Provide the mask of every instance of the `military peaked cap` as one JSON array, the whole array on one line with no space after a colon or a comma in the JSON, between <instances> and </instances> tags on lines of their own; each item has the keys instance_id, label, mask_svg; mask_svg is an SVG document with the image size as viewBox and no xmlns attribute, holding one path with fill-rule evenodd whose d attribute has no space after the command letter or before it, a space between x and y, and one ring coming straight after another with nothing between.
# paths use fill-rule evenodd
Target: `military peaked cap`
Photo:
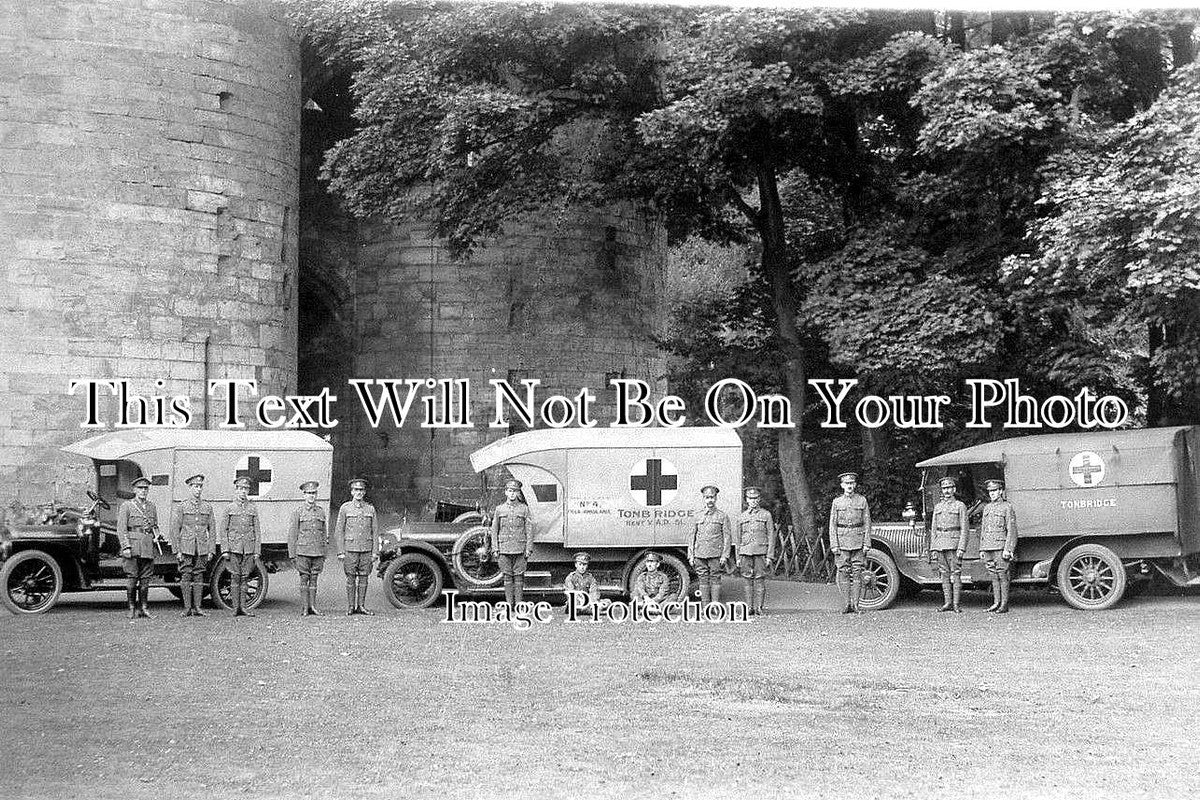
<instances>
[{"instance_id":1,"label":"military peaked cap","mask_svg":"<svg viewBox=\"0 0 1200 800\"><path fill-rule=\"evenodd\" d=\"M319 487L319 482L315 481L308 481L300 484L300 490L303 492L316 492Z\"/></svg>"},{"instance_id":2,"label":"military peaked cap","mask_svg":"<svg viewBox=\"0 0 1200 800\"><path fill-rule=\"evenodd\" d=\"M234 482L234 487L240 487L249 489L251 486L251 480L247 477L238 477Z\"/></svg>"},{"instance_id":3,"label":"military peaked cap","mask_svg":"<svg viewBox=\"0 0 1200 800\"><path fill-rule=\"evenodd\" d=\"M202 474L196 474L186 479L185 484L190 485L203 485L205 481L205 476Z\"/></svg>"},{"instance_id":4,"label":"military peaked cap","mask_svg":"<svg viewBox=\"0 0 1200 800\"><path fill-rule=\"evenodd\" d=\"M574 555L574 559L577 563L581 561L585 563L590 563L590 555L586 552L580 552Z\"/></svg>"},{"instance_id":5,"label":"military peaked cap","mask_svg":"<svg viewBox=\"0 0 1200 800\"><path fill-rule=\"evenodd\" d=\"M646 562L650 562L661 563L661 557L655 552L649 552L645 557Z\"/></svg>"},{"instance_id":6,"label":"military peaked cap","mask_svg":"<svg viewBox=\"0 0 1200 800\"><path fill-rule=\"evenodd\" d=\"M957 488L957 481L952 477L947 476L940 480L939 485L942 488Z\"/></svg>"},{"instance_id":7,"label":"military peaked cap","mask_svg":"<svg viewBox=\"0 0 1200 800\"><path fill-rule=\"evenodd\" d=\"M998 489L1004 489L1006 484L1001 480L995 479L991 479L986 482L985 486L988 491Z\"/></svg>"},{"instance_id":8,"label":"military peaked cap","mask_svg":"<svg viewBox=\"0 0 1200 800\"><path fill-rule=\"evenodd\" d=\"M744 488L744 493L746 497L751 498L761 497L762 491L760 487L756 486L749 486Z\"/></svg>"},{"instance_id":9,"label":"military peaked cap","mask_svg":"<svg viewBox=\"0 0 1200 800\"><path fill-rule=\"evenodd\" d=\"M364 489L364 491L368 489L368 482L364 479L356 478L349 481L349 488L352 490L358 488Z\"/></svg>"},{"instance_id":10,"label":"military peaked cap","mask_svg":"<svg viewBox=\"0 0 1200 800\"><path fill-rule=\"evenodd\" d=\"M839 481L839 482L848 478L857 481L859 477L858 473L850 471L841 473L837 476Z\"/></svg>"},{"instance_id":11,"label":"military peaked cap","mask_svg":"<svg viewBox=\"0 0 1200 800\"><path fill-rule=\"evenodd\" d=\"M716 485L710 485L703 486L700 491L702 495L706 495L710 494L715 495L719 493L719 489Z\"/></svg>"},{"instance_id":12,"label":"military peaked cap","mask_svg":"<svg viewBox=\"0 0 1200 800\"><path fill-rule=\"evenodd\" d=\"M516 479L510 479L505 482L504 488L506 489L511 488L521 490L523 486L522 482Z\"/></svg>"},{"instance_id":13,"label":"military peaked cap","mask_svg":"<svg viewBox=\"0 0 1200 800\"><path fill-rule=\"evenodd\" d=\"M147 478L143 477L139 477L132 482L132 488L139 488L148 487L151 485L151 481Z\"/></svg>"}]
</instances>

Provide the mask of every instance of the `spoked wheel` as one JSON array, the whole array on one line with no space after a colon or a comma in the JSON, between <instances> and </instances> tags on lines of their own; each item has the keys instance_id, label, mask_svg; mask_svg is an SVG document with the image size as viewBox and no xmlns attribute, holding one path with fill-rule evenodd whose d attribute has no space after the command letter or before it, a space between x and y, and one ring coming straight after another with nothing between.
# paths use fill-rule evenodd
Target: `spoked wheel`
<instances>
[{"instance_id":1,"label":"spoked wheel","mask_svg":"<svg viewBox=\"0 0 1200 800\"><path fill-rule=\"evenodd\" d=\"M210 591L214 604L219 608L229 610L233 609L231 573L226 558L220 558L210 580ZM268 576L260 561L256 558L251 573L246 577L247 599L244 608L250 610L258 607L266 597L268 586Z\"/></svg>"},{"instance_id":2,"label":"spoked wheel","mask_svg":"<svg viewBox=\"0 0 1200 800\"><path fill-rule=\"evenodd\" d=\"M63 588L63 578L61 570L55 559L43 551L35 550L20 551L4 562L0 575L0 586L3 590L0 599L6 607L15 614L38 614L49 610L57 600Z\"/></svg>"},{"instance_id":3,"label":"spoked wheel","mask_svg":"<svg viewBox=\"0 0 1200 800\"><path fill-rule=\"evenodd\" d=\"M882 610L891 606L899 595L901 578L899 571L893 559L887 552L875 548L871 548L866 551L864 564L861 577L862 585L860 603L860 608L872 611ZM839 589L844 590L844 582L839 572L835 578Z\"/></svg>"},{"instance_id":4,"label":"spoked wheel","mask_svg":"<svg viewBox=\"0 0 1200 800\"><path fill-rule=\"evenodd\" d=\"M1074 548L1066 554L1059 566L1057 574L1059 591L1069 605L1081 610L1102 610L1114 606L1125 593L1127 582L1126 569L1117 556L1108 548L1094 544L1085 544Z\"/></svg>"},{"instance_id":5,"label":"spoked wheel","mask_svg":"<svg viewBox=\"0 0 1200 800\"><path fill-rule=\"evenodd\" d=\"M467 586L478 588L490 588L500 584L502 577L498 563L490 555L490 528L478 526L467 530L456 540L451 555L451 562L457 578L461 578Z\"/></svg>"},{"instance_id":6,"label":"spoked wheel","mask_svg":"<svg viewBox=\"0 0 1200 800\"><path fill-rule=\"evenodd\" d=\"M392 605L400 609L417 609L426 608L434 604L440 596L444 585L444 578L440 566L431 558L421 553L404 553L390 561L383 574L384 591Z\"/></svg>"}]
</instances>

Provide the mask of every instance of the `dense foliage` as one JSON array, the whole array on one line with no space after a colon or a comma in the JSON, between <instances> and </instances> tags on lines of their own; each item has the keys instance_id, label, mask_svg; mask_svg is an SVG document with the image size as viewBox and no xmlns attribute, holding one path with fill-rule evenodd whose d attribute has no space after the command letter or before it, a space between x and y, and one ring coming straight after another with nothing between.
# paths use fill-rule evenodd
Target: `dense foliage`
<instances>
[{"instance_id":1,"label":"dense foliage","mask_svg":"<svg viewBox=\"0 0 1200 800\"><path fill-rule=\"evenodd\" d=\"M637 202L661 216L675 242L710 240L738 246L751 257L745 283L683 293L667 347L677 357L676 388L685 395L730 374L792 399L802 430L754 434L752 477L781 487L800 527L810 531L836 471L861 465L875 480L872 499L892 514L911 491L913 458L970 440L960 414L941 432L824 431L815 426L804 383L808 377L856 376L866 392L948 393L959 403L965 376L1020 377L1030 392L1043 395L1084 386L1128 397L1146 420L1197 419L1200 325L1197 316L1197 73L1192 67L1192 20L1181 12L1118 14L957 14L494 4L367 3L297 6L297 17L326 62L354 72L356 130L328 150L324 171L330 187L355 214L396 218L426 213L457 254L467 252L515 216L551 202ZM813 497L806 462L816 471L819 496Z\"/></svg>"}]
</instances>

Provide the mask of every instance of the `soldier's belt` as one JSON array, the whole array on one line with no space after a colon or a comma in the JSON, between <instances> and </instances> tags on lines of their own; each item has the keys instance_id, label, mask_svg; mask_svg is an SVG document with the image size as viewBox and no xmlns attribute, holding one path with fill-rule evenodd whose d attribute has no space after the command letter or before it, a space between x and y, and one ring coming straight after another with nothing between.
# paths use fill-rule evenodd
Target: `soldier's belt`
<instances>
[{"instance_id":1,"label":"soldier's belt","mask_svg":"<svg viewBox=\"0 0 1200 800\"><path fill-rule=\"evenodd\" d=\"M835 527L839 530L860 530L865 527L862 523L855 525L844 525L839 524Z\"/></svg>"},{"instance_id":2,"label":"soldier's belt","mask_svg":"<svg viewBox=\"0 0 1200 800\"><path fill-rule=\"evenodd\" d=\"M938 527L935 529L939 532L951 532L960 531L962 528L958 525L948 527Z\"/></svg>"}]
</instances>

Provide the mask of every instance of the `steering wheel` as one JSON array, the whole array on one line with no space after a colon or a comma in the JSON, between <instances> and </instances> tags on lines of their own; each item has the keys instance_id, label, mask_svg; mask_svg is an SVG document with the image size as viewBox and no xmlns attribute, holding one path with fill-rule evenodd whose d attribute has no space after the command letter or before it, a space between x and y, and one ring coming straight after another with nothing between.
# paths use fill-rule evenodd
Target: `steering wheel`
<instances>
[{"instance_id":1,"label":"steering wheel","mask_svg":"<svg viewBox=\"0 0 1200 800\"><path fill-rule=\"evenodd\" d=\"M86 492L87 497L94 503L106 510L111 510L111 505L89 489Z\"/></svg>"}]
</instances>

